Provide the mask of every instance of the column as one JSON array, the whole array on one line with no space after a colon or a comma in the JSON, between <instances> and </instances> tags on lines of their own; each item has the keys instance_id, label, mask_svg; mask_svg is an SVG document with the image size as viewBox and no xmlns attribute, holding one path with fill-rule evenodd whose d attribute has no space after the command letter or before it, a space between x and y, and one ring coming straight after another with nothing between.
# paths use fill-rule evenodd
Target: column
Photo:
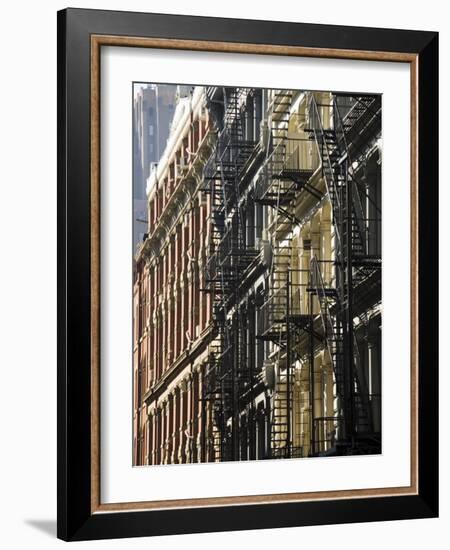
<instances>
[{"instance_id":1,"label":"column","mask_svg":"<svg viewBox=\"0 0 450 550\"><path fill-rule=\"evenodd\" d=\"M185 448L186 462L188 463L192 462L193 458L192 449L193 429L192 420L192 377L190 374L187 379L186 398L186 444Z\"/></svg>"},{"instance_id":2,"label":"column","mask_svg":"<svg viewBox=\"0 0 450 550\"><path fill-rule=\"evenodd\" d=\"M306 224L302 230L299 238L300 242L299 246L300 250L299 265L299 269L301 270L299 278L300 288L300 311L302 314L306 314L310 313L309 308L309 295L307 288L309 285L309 277L311 254L310 244L306 244L310 239L309 224Z\"/></svg>"},{"instance_id":3,"label":"column","mask_svg":"<svg viewBox=\"0 0 450 550\"><path fill-rule=\"evenodd\" d=\"M150 432L149 449L148 453L149 455L149 464L153 465L156 464L155 456L156 444L157 429L156 416L156 410L152 409L149 413L150 424L151 426Z\"/></svg>"},{"instance_id":4,"label":"column","mask_svg":"<svg viewBox=\"0 0 450 550\"><path fill-rule=\"evenodd\" d=\"M179 241L178 228L175 231L175 250L174 291L174 321L175 319L174 328L174 344L173 346L174 352L173 356L175 361L179 354L179 333L180 327L179 320L180 322L179 299L179 248L180 244Z\"/></svg>"},{"instance_id":5,"label":"column","mask_svg":"<svg viewBox=\"0 0 450 550\"><path fill-rule=\"evenodd\" d=\"M172 463L172 455L173 447L172 449L173 437L173 394L169 393L167 397L167 436L166 440L167 456L167 463Z\"/></svg>"},{"instance_id":6,"label":"column","mask_svg":"<svg viewBox=\"0 0 450 550\"><path fill-rule=\"evenodd\" d=\"M162 298L162 307L163 339L163 345L162 349L163 361L163 373L167 370L168 335L168 325L167 327L168 319L168 302L167 298L168 294L167 278L167 258L168 260L167 252L167 248L165 248L163 254L163 259Z\"/></svg>"},{"instance_id":7,"label":"column","mask_svg":"<svg viewBox=\"0 0 450 550\"><path fill-rule=\"evenodd\" d=\"M154 439L155 443L154 448L154 464L161 464L161 410L159 406L155 408L155 435Z\"/></svg>"},{"instance_id":8,"label":"column","mask_svg":"<svg viewBox=\"0 0 450 550\"><path fill-rule=\"evenodd\" d=\"M324 421L319 419L324 416L322 407L323 405L322 370L321 372L322 364L322 354L320 354L314 358L314 371L312 384L314 384L314 402L312 403L314 415L313 416L315 420L314 435L316 443L315 446L315 452L322 451L324 448L324 441L326 437L326 427Z\"/></svg>"},{"instance_id":9,"label":"column","mask_svg":"<svg viewBox=\"0 0 450 550\"><path fill-rule=\"evenodd\" d=\"M173 414L172 419L172 455L171 462L174 464L178 463L179 437L179 410L178 389L174 388L172 395L172 410Z\"/></svg>"},{"instance_id":10,"label":"column","mask_svg":"<svg viewBox=\"0 0 450 550\"><path fill-rule=\"evenodd\" d=\"M166 427L167 423L166 418L166 403L165 401L161 403L160 416L160 464L166 464L165 439L166 441Z\"/></svg>"},{"instance_id":11,"label":"column","mask_svg":"<svg viewBox=\"0 0 450 550\"><path fill-rule=\"evenodd\" d=\"M306 363L302 368L302 377L300 383L300 396L301 401L300 420L301 429L300 434L300 445L302 446L303 456L309 456L311 452L311 448L310 444L311 440L311 433L310 429L311 423L311 415L309 395L310 390L309 373L303 374L309 368Z\"/></svg>"},{"instance_id":12,"label":"column","mask_svg":"<svg viewBox=\"0 0 450 550\"><path fill-rule=\"evenodd\" d=\"M331 286L332 273L331 240L331 207L329 203L322 207L321 211L320 232L320 259L324 261L322 264L322 274L325 286Z\"/></svg>"},{"instance_id":13,"label":"column","mask_svg":"<svg viewBox=\"0 0 450 550\"><path fill-rule=\"evenodd\" d=\"M380 318L379 316L369 321L368 336L368 391L372 409L372 415L374 431L381 432L381 348L382 342L381 335Z\"/></svg>"},{"instance_id":14,"label":"column","mask_svg":"<svg viewBox=\"0 0 450 550\"><path fill-rule=\"evenodd\" d=\"M179 385L179 411L180 416L179 425L179 433L178 456L178 463L186 463L186 437L185 430L187 429L186 422L186 412L187 398L186 391L187 383L184 378Z\"/></svg>"},{"instance_id":15,"label":"column","mask_svg":"<svg viewBox=\"0 0 450 550\"><path fill-rule=\"evenodd\" d=\"M193 269L192 261L193 255L193 235L194 231L193 208L191 207L188 214L188 233L189 237L188 241L187 246L189 253L190 260L188 260L187 270L188 292L188 316L187 323L189 334L191 342L195 337L195 333L193 325L194 292Z\"/></svg>"},{"instance_id":16,"label":"column","mask_svg":"<svg viewBox=\"0 0 450 550\"><path fill-rule=\"evenodd\" d=\"M200 368L198 368L197 377L197 389L195 397L197 404L197 462L203 462L205 458L204 455L204 446L206 442L205 438L206 434L204 432L204 401L200 399L204 396L202 396L202 372Z\"/></svg>"}]
</instances>

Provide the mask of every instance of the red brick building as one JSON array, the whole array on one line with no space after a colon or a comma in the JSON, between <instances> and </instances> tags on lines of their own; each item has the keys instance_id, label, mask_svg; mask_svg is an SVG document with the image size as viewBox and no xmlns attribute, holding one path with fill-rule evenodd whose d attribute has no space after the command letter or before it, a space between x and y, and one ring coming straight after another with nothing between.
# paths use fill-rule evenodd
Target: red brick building
<instances>
[{"instance_id":1,"label":"red brick building","mask_svg":"<svg viewBox=\"0 0 450 550\"><path fill-rule=\"evenodd\" d=\"M177 105L166 151L149 177L147 186L148 204L148 232L136 256L134 290L134 461L134 465L181 463L213 460L211 411L202 397L202 379L211 333L210 328L211 306L209 293L202 292L204 265L209 237L209 197L202 192L204 162L211 153L208 113L205 108L203 88L196 87L190 97L181 98Z\"/></svg>"}]
</instances>

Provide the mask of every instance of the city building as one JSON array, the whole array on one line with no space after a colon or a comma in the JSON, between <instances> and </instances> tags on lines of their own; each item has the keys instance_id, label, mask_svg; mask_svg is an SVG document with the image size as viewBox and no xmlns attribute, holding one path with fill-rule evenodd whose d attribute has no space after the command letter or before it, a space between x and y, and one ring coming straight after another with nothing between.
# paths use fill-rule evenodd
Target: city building
<instances>
[{"instance_id":1,"label":"city building","mask_svg":"<svg viewBox=\"0 0 450 550\"><path fill-rule=\"evenodd\" d=\"M146 184L152 165L158 162L165 148L175 107L176 95L176 87L170 85L156 84L135 84L133 119L133 204L135 216L133 223L133 250L136 251L136 246L146 231L147 222L146 217L147 208L146 189Z\"/></svg>"},{"instance_id":2,"label":"city building","mask_svg":"<svg viewBox=\"0 0 450 550\"><path fill-rule=\"evenodd\" d=\"M135 292L135 464L219 461L381 453L381 97L325 92L208 87L198 88L174 124L166 153L148 182L149 235L137 256ZM178 200L163 202L179 187Z\"/></svg>"},{"instance_id":3,"label":"city building","mask_svg":"<svg viewBox=\"0 0 450 550\"><path fill-rule=\"evenodd\" d=\"M148 230L136 256L134 301L134 464L158 464L213 460L206 450L206 432L212 424L209 408L201 399L203 370L208 354L208 345L211 333L211 297L204 292L203 267L210 237L210 215L207 197L204 192L203 167L211 152L210 120L205 105L204 89L199 87L186 97L179 97L176 107L167 146L158 164L150 174L147 187L148 209Z\"/></svg>"}]
</instances>

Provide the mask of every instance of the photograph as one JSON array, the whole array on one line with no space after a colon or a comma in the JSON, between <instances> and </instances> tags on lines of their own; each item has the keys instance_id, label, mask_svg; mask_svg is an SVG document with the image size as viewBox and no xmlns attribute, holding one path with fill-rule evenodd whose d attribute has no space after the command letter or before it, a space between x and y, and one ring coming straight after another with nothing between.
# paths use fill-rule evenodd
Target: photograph
<instances>
[{"instance_id":1,"label":"photograph","mask_svg":"<svg viewBox=\"0 0 450 550\"><path fill-rule=\"evenodd\" d=\"M130 269L133 273L133 402L130 418L134 440L129 442L133 466L372 455L382 454L382 184L382 94L344 91L205 86L150 82L132 82L133 220L133 240L130 244Z\"/></svg>"}]
</instances>

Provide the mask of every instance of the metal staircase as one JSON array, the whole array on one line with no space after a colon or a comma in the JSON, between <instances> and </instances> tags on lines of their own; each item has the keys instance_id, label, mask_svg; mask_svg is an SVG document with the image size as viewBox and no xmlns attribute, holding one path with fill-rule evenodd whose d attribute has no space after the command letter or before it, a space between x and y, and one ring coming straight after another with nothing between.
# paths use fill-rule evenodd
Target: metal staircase
<instances>
[{"instance_id":1,"label":"metal staircase","mask_svg":"<svg viewBox=\"0 0 450 550\"><path fill-rule=\"evenodd\" d=\"M318 199L321 195L308 183L313 171L301 168L298 149L301 141L289 136L289 123L292 117L291 109L294 92L290 90L279 90L274 93L269 116L269 138L266 148L266 159L256 187L256 202L271 207L272 214L269 232L271 239L272 258L269 275L270 285L270 295L264 304L262 310L264 325L260 338L276 345L276 352L271 356L274 364L276 385L273 396L271 415L271 457L289 458L295 456L302 456L302 449L293 447L292 438L295 366L295 343L299 328L292 320L291 308L291 290L290 273L292 257L292 237L294 227L300 223L295 214L295 203L302 192L314 193Z\"/></svg>"},{"instance_id":2,"label":"metal staircase","mask_svg":"<svg viewBox=\"0 0 450 550\"><path fill-rule=\"evenodd\" d=\"M335 288L328 288L323 284L320 267L315 257L311 263L311 293L317 296L326 344L332 363L340 405L339 415L345 420L343 432L344 442L349 448L348 453L355 449L355 441L363 434L370 434L373 429L368 393L359 355L358 346L354 333L354 295L359 285L372 276L380 277L381 257L370 256L368 252L367 217L364 212L360 191L347 144L349 132L362 132L365 124L373 130L377 114L368 108L378 104L375 99L359 100L342 120L335 97L331 105L319 105L311 93L310 106L310 126L309 131L317 146L321 161L323 177L332 208L332 215L335 238L336 275ZM324 128L319 107L332 109L334 127Z\"/></svg>"},{"instance_id":3,"label":"metal staircase","mask_svg":"<svg viewBox=\"0 0 450 550\"><path fill-rule=\"evenodd\" d=\"M255 246L247 243L245 219L242 209L240 184L243 173L257 143L245 139L243 123L243 108L249 90L244 88L225 88L223 92L224 111L223 127L218 129L216 142L213 154L205 165L204 178L207 183L205 190L211 197L211 210L212 226L209 257L205 270L206 289L212 296L214 329L218 343L210 355L208 372L210 380L214 380L205 397L213 402L216 433L220 432L220 461L239 459L239 410L241 397L246 391L249 378L245 353L243 319L236 305L239 301L239 285L245 271L259 253ZM231 417L231 424L225 422Z\"/></svg>"},{"instance_id":4,"label":"metal staircase","mask_svg":"<svg viewBox=\"0 0 450 550\"><path fill-rule=\"evenodd\" d=\"M335 270L334 281L324 283L320 260L313 256L308 269L298 269L293 263L293 230L303 222L296 217L296 207L306 194L314 195L319 205L324 196L312 183L313 170L302 168L299 153L300 141L290 129L294 90L276 90L269 111L265 155L254 190L254 201L270 209L269 229L271 256L268 273L269 293L259 310L262 322L257 338L272 343L270 360L275 370L272 404L270 415L270 458L302 456L303 450L293 446L293 413L296 359L310 362L310 383L314 376L314 355L321 348L327 348L333 370L338 404L333 416L314 419L311 401L311 417L321 428L321 433L335 432L319 450L318 438L312 435L312 455L333 447L335 454L351 454L380 444L374 439L370 402L353 324L356 291L362 296L369 285L380 285L381 257L369 253L369 220L366 212L368 198L359 178L358 160L364 152L365 134L376 135L379 129L381 104L378 97L358 97L345 115L341 116L336 96L325 106L320 105L312 93L309 102L309 128L304 129L317 147L325 189L331 204L334 239L333 263ZM240 308L242 279L259 254L259 249L247 241L243 184L256 144L245 140L243 111L248 89L223 89L223 126L218 129L214 152L205 167L206 192L210 195L212 221L210 251L205 270L206 289L212 296L214 330L205 377L204 401L210 401L214 417L212 437L215 456L220 460L237 460L240 455L240 430L247 431L247 426L240 426L240 413L252 400L248 393L254 379L248 368L245 313ZM309 305L297 305L295 273L303 272ZM308 340L309 358L300 357L299 352ZM330 110L330 122L324 125L322 107ZM252 411L246 417L252 422Z\"/></svg>"}]
</instances>

